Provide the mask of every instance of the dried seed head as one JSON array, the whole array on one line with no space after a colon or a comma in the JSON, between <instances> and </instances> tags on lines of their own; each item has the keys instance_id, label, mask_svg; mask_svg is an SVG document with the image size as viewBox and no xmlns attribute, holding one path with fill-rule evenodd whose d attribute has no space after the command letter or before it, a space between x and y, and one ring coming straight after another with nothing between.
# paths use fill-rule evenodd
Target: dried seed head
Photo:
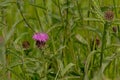
<instances>
[{"instance_id":1,"label":"dried seed head","mask_svg":"<svg viewBox=\"0 0 120 80\"><path fill-rule=\"evenodd\" d=\"M117 31L117 27L113 27L112 29L114 30L112 31L116 33Z\"/></svg>"},{"instance_id":2,"label":"dried seed head","mask_svg":"<svg viewBox=\"0 0 120 80\"><path fill-rule=\"evenodd\" d=\"M96 39L96 45L99 46L100 45L100 41L97 37Z\"/></svg>"},{"instance_id":3,"label":"dried seed head","mask_svg":"<svg viewBox=\"0 0 120 80\"><path fill-rule=\"evenodd\" d=\"M106 20L111 21L113 20L114 16L114 15L113 11L106 11L104 17Z\"/></svg>"},{"instance_id":4,"label":"dried seed head","mask_svg":"<svg viewBox=\"0 0 120 80\"><path fill-rule=\"evenodd\" d=\"M30 47L30 43L28 41L24 41L23 40L22 45L24 49L28 49Z\"/></svg>"}]
</instances>

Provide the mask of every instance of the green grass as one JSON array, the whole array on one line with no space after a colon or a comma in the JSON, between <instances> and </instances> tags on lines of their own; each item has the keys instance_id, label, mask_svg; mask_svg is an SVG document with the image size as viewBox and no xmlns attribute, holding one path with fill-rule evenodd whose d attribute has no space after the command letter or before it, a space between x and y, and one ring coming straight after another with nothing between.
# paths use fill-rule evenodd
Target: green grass
<instances>
[{"instance_id":1,"label":"green grass","mask_svg":"<svg viewBox=\"0 0 120 80\"><path fill-rule=\"evenodd\" d=\"M0 80L120 80L120 51L120 27L119 29L120 21L120 11L119 7L120 1L118 0L60 0L0 0ZM44 48L40 49L35 45L35 41L31 38L35 32L44 32L49 35L49 39L45 44ZM109 21L104 16L107 10L113 11L114 15L114 19ZM24 49L22 45L24 41L29 41L30 45L28 49ZM113 30L113 26L117 30L115 31Z\"/></svg>"}]
</instances>

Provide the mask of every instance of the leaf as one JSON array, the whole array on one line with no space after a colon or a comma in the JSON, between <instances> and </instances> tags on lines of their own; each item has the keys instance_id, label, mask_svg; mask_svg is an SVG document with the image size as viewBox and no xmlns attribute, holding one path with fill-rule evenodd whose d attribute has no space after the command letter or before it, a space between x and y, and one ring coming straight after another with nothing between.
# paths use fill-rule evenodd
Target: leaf
<instances>
[{"instance_id":1,"label":"leaf","mask_svg":"<svg viewBox=\"0 0 120 80\"><path fill-rule=\"evenodd\" d=\"M19 41L19 40L23 38L23 37L28 35L28 32L25 32L21 34L14 42L15 46Z\"/></svg>"},{"instance_id":2,"label":"leaf","mask_svg":"<svg viewBox=\"0 0 120 80\"><path fill-rule=\"evenodd\" d=\"M41 6L33 4L29 4L32 6L45 10L47 10L47 9Z\"/></svg>"},{"instance_id":3,"label":"leaf","mask_svg":"<svg viewBox=\"0 0 120 80\"><path fill-rule=\"evenodd\" d=\"M64 76L65 74L70 68L74 66L74 64L73 63L69 63L61 72L61 75Z\"/></svg>"},{"instance_id":4,"label":"leaf","mask_svg":"<svg viewBox=\"0 0 120 80\"><path fill-rule=\"evenodd\" d=\"M99 52L97 51L93 50L95 51L90 52L87 58L85 65L85 75L84 80L89 80L88 77L88 71L91 60L95 53Z\"/></svg>"},{"instance_id":5,"label":"leaf","mask_svg":"<svg viewBox=\"0 0 120 80\"><path fill-rule=\"evenodd\" d=\"M119 51L120 53L120 48L118 48L116 52L118 53L115 53L110 56L106 57L102 64L102 68L101 69L103 74L104 71L111 62L115 59L119 57L120 57Z\"/></svg>"},{"instance_id":6,"label":"leaf","mask_svg":"<svg viewBox=\"0 0 120 80\"><path fill-rule=\"evenodd\" d=\"M87 41L80 35L78 34L77 33L76 38L80 43L81 43L85 45L88 45Z\"/></svg>"},{"instance_id":7,"label":"leaf","mask_svg":"<svg viewBox=\"0 0 120 80\"><path fill-rule=\"evenodd\" d=\"M100 30L94 27L94 28L89 26L84 28L90 31L97 33L101 38L102 36L102 34Z\"/></svg>"},{"instance_id":8,"label":"leaf","mask_svg":"<svg viewBox=\"0 0 120 80\"><path fill-rule=\"evenodd\" d=\"M100 79L104 77L104 72L107 67L110 67L108 65L115 59L119 58L120 56L119 51L120 53L120 49L119 47L116 51L116 53L111 55L111 56L106 57L103 62L102 65L101 69L98 70L97 74L95 74L92 80L102 80Z\"/></svg>"},{"instance_id":9,"label":"leaf","mask_svg":"<svg viewBox=\"0 0 120 80\"><path fill-rule=\"evenodd\" d=\"M94 21L99 22L103 22L99 19L93 18L84 18L85 21L93 21L96 22Z\"/></svg>"},{"instance_id":10,"label":"leaf","mask_svg":"<svg viewBox=\"0 0 120 80\"><path fill-rule=\"evenodd\" d=\"M5 43L7 43L11 37L13 35L17 25L23 21L24 20L20 20L18 21L12 26L10 30L7 34L5 38Z\"/></svg>"}]
</instances>

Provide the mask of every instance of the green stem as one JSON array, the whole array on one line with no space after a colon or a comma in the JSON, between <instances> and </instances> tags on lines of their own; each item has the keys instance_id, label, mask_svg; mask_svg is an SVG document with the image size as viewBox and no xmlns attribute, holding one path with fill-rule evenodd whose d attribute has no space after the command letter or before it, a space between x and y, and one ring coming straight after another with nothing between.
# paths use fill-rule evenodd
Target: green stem
<instances>
[{"instance_id":1,"label":"green stem","mask_svg":"<svg viewBox=\"0 0 120 80\"><path fill-rule=\"evenodd\" d=\"M43 11L44 17L45 15L45 19L47 23L48 25L49 23L49 21L47 15L47 9L48 10L46 6L47 2L46 0L43 0L44 7L46 10L46 11Z\"/></svg>"},{"instance_id":2,"label":"green stem","mask_svg":"<svg viewBox=\"0 0 120 80\"><path fill-rule=\"evenodd\" d=\"M3 49L2 47L2 52L1 57L2 55L1 59L2 57L1 61L3 62L3 67L8 67L10 62L10 55L6 53L7 47L5 43ZM6 26L4 27L8 27L6 21L5 12L4 8L1 8L1 18L2 22L0 23L2 23ZM11 80L11 75L10 71L7 71L7 74L5 71L6 75L3 75L8 79L6 80ZM4 28L6 29L2 31L3 35L5 35L6 37L7 33L7 28ZM3 60L2 61L2 59L3 59Z\"/></svg>"},{"instance_id":3,"label":"green stem","mask_svg":"<svg viewBox=\"0 0 120 80\"><path fill-rule=\"evenodd\" d=\"M116 0L113 0L114 9L115 13L115 17L118 17L117 12L117 5L115 1ZM118 31L119 33L119 25L117 25ZM118 33L118 35L119 35L119 34Z\"/></svg>"},{"instance_id":4,"label":"green stem","mask_svg":"<svg viewBox=\"0 0 120 80\"><path fill-rule=\"evenodd\" d=\"M58 0L58 4L59 14L60 14L63 25L64 25L64 20L62 14L61 10L62 12L60 4L60 0Z\"/></svg>"},{"instance_id":5,"label":"green stem","mask_svg":"<svg viewBox=\"0 0 120 80\"><path fill-rule=\"evenodd\" d=\"M22 17L27 26L34 32L36 31L30 26L30 25L27 21L22 12L20 8L20 4L19 4L18 0L17 0L17 4L18 10L19 10Z\"/></svg>"},{"instance_id":6,"label":"green stem","mask_svg":"<svg viewBox=\"0 0 120 80\"><path fill-rule=\"evenodd\" d=\"M42 32L44 31L43 28L40 17L39 16L38 11L36 7L34 7L36 16L40 27ZM34 5L36 2L36 0L34 0Z\"/></svg>"},{"instance_id":7,"label":"green stem","mask_svg":"<svg viewBox=\"0 0 120 80\"><path fill-rule=\"evenodd\" d=\"M79 15L80 19L83 20L83 15L81 13L81 8L79 7L80 3L79 5L78 0L76 0L77 8Z\"/></svg>"},{"instance_id":8,"label":"green stem","mask_svg":"<svg viewBox=\"0 0 120 80\"><path fill-rule=\"evenodd\" d=\"M106 37L108 25L108 23L107 21L104 25L104 29L102 39L102 44L100 57L100 67L102 67L103 58L104 54L104 50L106 46Z\"/></svg>"},{"instance_id":9,"label":"green stem","mask_svg":"<svg viewBox=\"0 0 120 80\"><path fill-rule=\"evenodd\" d=\"M65 10L65 16L64 14L65 19L64 32L65 36L64 34L64 43L63 44L68 46L68 44L70 42L67 42L68 38L68 8ZM69 63L70 59L70 54L68 54L67 50L69 49L65 48L64 51L64 62L65 66ZM68 0L66 0L67 6L68 7ZM69 48L70 47L68 47L68 48Z\"/></svg>"},{"instance_id":10,"label":"green stem","mask_svg":"<svg viewBox=\"0 0 120 80\"><path fill-rule=\"evenodd\" d=\"M6 67L8 67L10 62L10 55L8 53L6 56ZM11 80L11 72L9 70L7 73L7 79L10 80Z\"/></svg>"},{"instance_id":11,"label":"green stem","mask_svg":"<svg viewBox=\"0 0 120 80\"><path fill-rule=\"evenodd\" d=\"M61 11L62 11L61 8L60 0L57 0L57 4L59 12L59 14L61 18L61 20L63 27L65 26L64 23L64 18ZM64 52L65 54L65 49L63 49L62 54L63 59L65 56ZM65 64L64 58L63 60L64 64ZM64 46L65 42L64 44L65 40L63 43Z\"/></svg>"}]
</instances>

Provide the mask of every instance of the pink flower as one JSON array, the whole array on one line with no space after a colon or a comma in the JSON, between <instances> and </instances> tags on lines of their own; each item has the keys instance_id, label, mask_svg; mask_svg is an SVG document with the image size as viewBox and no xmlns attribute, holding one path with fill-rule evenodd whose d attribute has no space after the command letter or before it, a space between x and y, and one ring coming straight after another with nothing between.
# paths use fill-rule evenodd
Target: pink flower
<instances>
[{"instance_id":1,"label":"pink flower","mask_svg":"<svg viewBox=\"0 0 120 80\"><path fill-rule=\"evenodd\" d=\"M33 39L37 41L38 41L42 42L40 41L45 42L48 40L48 34L44 33L36 33L33 35Z\"/></svg>"},{"instance_id":2,"label":"pink flower","mask_svg":"<svg viewBox=\"0 0 120 80\"><path fill-rule=\"evenodd\" d=\"M35 33L33 36L33 38L36 42L36 44L38 48L42 48L45 44L49 37L48 38L48 34L44 33Z\"/></svg>"}]
</instances>

